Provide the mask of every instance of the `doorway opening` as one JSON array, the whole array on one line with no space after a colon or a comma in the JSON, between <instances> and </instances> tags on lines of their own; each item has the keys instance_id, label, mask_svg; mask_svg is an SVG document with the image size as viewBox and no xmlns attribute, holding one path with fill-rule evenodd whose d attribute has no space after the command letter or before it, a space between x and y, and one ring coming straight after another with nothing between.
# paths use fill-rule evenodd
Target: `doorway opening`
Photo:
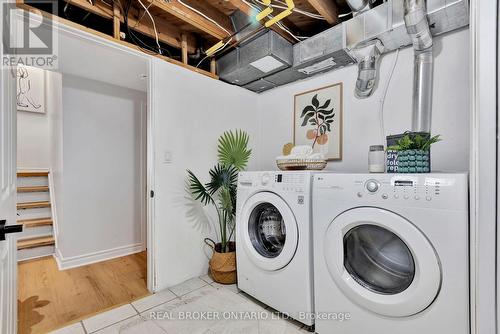
<instances>
[{"instance_id":1,"label":"doorway opening","mask_svg":"<svg viewBox=\"0 0 500 334\"><path fill-rule=\"evenodd\" d=\"M146 142L147 124L146 92L69 73L60 73L29 67L19 67L17 73L17 222L24 225L24 231L17 237L18 273L18 333L46 333L108 309L148 295L147 222L147 146Z\"/></svg>"}]
</instances>

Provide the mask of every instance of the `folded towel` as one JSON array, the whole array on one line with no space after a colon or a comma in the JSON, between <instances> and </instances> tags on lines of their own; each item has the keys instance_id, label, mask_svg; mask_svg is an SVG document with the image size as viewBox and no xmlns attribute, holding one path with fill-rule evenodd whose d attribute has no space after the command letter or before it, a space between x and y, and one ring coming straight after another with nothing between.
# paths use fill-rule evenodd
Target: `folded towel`
<instances>
[{"instance_id":1,"label":"folded towel","mask_svg":"<svg viewBox=\"0 0 500 334\"><path fill-rule=\"evenodd\" d=\"M292 148L290 155L301 156L308 156L313 153L313 149L309 146L305 145L299 145L301 146L296 146Z\"/></svg>"}]
</instances>

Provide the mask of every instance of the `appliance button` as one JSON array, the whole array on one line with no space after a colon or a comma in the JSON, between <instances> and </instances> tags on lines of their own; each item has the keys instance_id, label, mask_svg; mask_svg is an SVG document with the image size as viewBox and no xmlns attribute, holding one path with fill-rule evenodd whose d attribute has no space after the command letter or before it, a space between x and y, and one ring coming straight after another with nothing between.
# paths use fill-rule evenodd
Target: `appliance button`
<instances>
[{"instance_id":1,"label":"appliance button","mask_svg":"<svg viewBox=\"0 0 500 334\"><path fill-rule=\"evenodd\" d=\"M261 180L262 185L267 185L269 183L270 179L270 178L269 174L263 174Z\"/></svg>"},{"instance_id":2,"label":"appliance button","mask_svg":"<svg viewBox=\"0 0 500 334\"><path fill-rule=\"evenodd\" d=\"M426 196L426 200L429 201L431 201L432 197L431 199L431 196Z\"/></svg>"},{"instance_id":3,"label":"appliance button","mask_svg":"<svg viewBox=\"0 0 500 334\"><path fill-rule=\"evenodd\" d=\"M394 194L394 198L397 199L399 198L399 195L398 194Z\"/></svg>"},{"instance_id":4,"label":"appliance button","mask_svg":"<svg viewBox=\"0 0 500 334\"><path fill-rule=\"evenodd\" d=\"M373 180L368 180L366 184L366 188L369 192L374 193L378 191L379 187L379 185L377 181Z\"/></svg>"},{"instance_id":5,"label":"appliance button","mask_svg":"<svg viewBox=\"0 0 500 334\"><path fill-rule=\"evenodd\" d=\"M358 191L357 196L361 198L363 196L361 192L359 192Z\"/></svg>"},{"instance_id":6,"label":"appliance button","mask_svg":"<svg viewBox=\"0 0 500 334\"><path fill-rule=\"evenodd\" d=\"M414 200L418 200L421 198L417 195L416 194L414 198L416 199Z\"/></svg>"},{"instance_id":7,"label":"appliance button","mask_svg":"<svg viewBox=\"0 0 500 334\"><path fill-rule=\"evenodd\" d=\"M408 195L404 195L404 199L409 199L409 196Z\"/></svg>"},{"instance_id":8,"label":"appliance button","mask_svg":"<svg viewBox=\"0 0 500 334\"><path fill-rule=\"evenodd\" d=\"M388 199L388 195L386 194L382 194L382 198L384 199Z\"/></svg>"}]
</instances>

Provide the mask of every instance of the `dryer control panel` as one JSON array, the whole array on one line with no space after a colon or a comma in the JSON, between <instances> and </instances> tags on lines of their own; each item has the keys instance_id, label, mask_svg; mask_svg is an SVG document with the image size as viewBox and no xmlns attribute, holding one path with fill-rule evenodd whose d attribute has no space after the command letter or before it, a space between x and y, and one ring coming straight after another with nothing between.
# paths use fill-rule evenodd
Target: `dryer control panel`
<instances>
[{"instance_id":1,"label":"dryer control panel","mask_svg":"<svg viewBox=\"0 0 500 334\"><path fill-rule=\"evenodd\" d=\"M442 187L450 184L448 180L440 178L430 178L399 176L397 176L390 179L384 178L372 178L365 180L364 179L355 181L356 185L361 185L364 189L358 193L358 197L362 197L364 193L376 195L374 194L380 193L382 199L389 199L389 197L396 199L411 200L409 199L431 201L435 198L440 196Z\"/></svg>"},{"instance_id":2,"label":"dryer control panel","mask_svg":"<svg viewBox=\"0 0 500 334\"><path fill-rule=\"evenodd\" d=\"M327 189L333 190L328 195L341 200L353 200L363 205L375 205L384 203L393 205L425 207L444 208L456 207L467 208L466 196L468 189L467 174L462 173L458 174L446 174L433 173L429 174L414 174L410 175L402 174L321 174L314 177L313 188L322 193Z\"/></svg>"}]
</instances>

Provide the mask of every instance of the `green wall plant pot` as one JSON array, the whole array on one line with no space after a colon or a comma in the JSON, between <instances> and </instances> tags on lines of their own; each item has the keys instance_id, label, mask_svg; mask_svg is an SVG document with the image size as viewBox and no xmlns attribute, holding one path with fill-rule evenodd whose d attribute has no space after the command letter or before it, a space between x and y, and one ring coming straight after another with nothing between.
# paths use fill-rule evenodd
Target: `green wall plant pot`
<instances>
[{"instance_id":1,"label":"green wall plant pot","mask_svg":"<svg viewBox=\"0 0 500 334\"><path fill-rule=\"evenodd\" d=\"M403 150L398 152L397 157L397 163L398 169L396 170L400 173L430 173L430 151L418 150Z\"/></svg>"}]
</instances>

